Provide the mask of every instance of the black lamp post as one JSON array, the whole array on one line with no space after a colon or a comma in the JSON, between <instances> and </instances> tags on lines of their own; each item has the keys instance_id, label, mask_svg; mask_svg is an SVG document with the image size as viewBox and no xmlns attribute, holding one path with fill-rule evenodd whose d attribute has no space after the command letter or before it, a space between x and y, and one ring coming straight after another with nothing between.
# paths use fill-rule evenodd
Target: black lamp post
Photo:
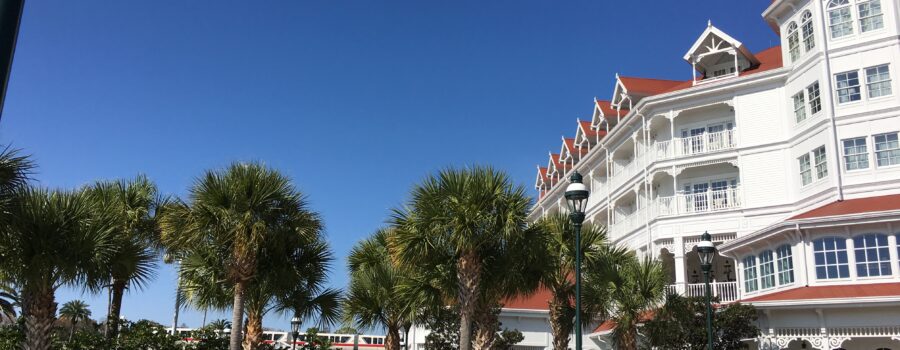
<instances>
[{"instance_id":1,"label":"black lamp post","mask_svg":"<svg viewBox=\"0 0 900 350\"><path fill-rule=\"evenodd\" d=\"M296 348L297 340L299 336L299 331L301 323L301 319L297 316L296 315L290 320L291 325L292 341L291 348L292 350Z\"/></svg>"},{"instance_id":2,"label":"black lamp post","mask_svg":"<svg viewBox=\"0 0 900 350\"><path fill-rule=\"evenodd\" d=\"M708 346L708 350L713 350L713 345L712 312L711 300L710 279L709 275L712 268L712 263L716 253L716 249L711 240L711 236L706 232L701 236L701 240L697 246L697 251L704 277L707 309L706 321L707 325Z\"/></svg>"},{"instance_id":3,"label":"black lamp post","mask_svg":"<svg viewBox=\"0 0 900 350\"><path fill-rule=\"evenodd\" d=\"M587 188L582 182L582 176L576 170L570 178L570 183L566 189L565 195L570 215L575 231L575 249L576 253L575 274L576 283L575 302L575 328L576 332L575 339L575 350L582 350L581 298L581 232L582 224L585 218L585 210L589 192Z\"/></svg>"}]
</instances>

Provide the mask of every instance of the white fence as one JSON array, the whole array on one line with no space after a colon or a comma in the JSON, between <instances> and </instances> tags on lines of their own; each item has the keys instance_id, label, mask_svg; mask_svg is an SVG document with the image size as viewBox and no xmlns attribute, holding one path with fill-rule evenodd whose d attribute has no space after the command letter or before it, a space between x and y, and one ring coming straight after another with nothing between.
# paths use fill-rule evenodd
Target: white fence
<instances>
[{"instance_id":1,"label":"white fence","mask_svg":"<svg viewBox=\"0 0 900 350\"><path fill-rule=\"evenodd\" d=\"M710 283L710 287L713 297L718 297L719 302L724 303L728 303L733 302L739 299L739 295L737 282L718 282L714 281ZM701 297L705 296L705 283L692 283L690 284L680 284L668 285L666 288L668 292L682 295L690 297Z\"/></svg>"}]
</instances>

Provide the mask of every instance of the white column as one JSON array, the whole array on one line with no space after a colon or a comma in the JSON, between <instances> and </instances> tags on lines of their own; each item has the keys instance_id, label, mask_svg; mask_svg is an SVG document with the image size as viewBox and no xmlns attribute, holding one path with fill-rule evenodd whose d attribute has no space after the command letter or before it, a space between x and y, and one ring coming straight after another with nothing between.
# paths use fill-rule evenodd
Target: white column
<instances>
[{"instance_id":1,"label":"white column","mask_svg":"<svg viewBox=\"0 0 900 350\"><path fill-rule=\"evenodd\" d=\"M898 258L897 240L895 235L892 233L894 233L892 225L889 222L888 227L888 243L890 255L890 260L892 263L892 274L893 278L897 279L900 275L900 262Z\"/></svg>"},{"instance_id":2,"label":"white column","mask_svg":"<svg viewBox=\"0 0 900 350\"><path fill-rule=\"evenodd\" d=\"M852 237L850 235L850 230L849 225L846 229L847 236L845 239L847 250L849 273L851 280L857 280L856 261L854 251L854 246Z\"/></svg>"},{"instance_id":3,"label":"white column","mask_svg":"<svg viewBox=\"0 0 900 350\"><path fill-rule=\"evenodd\" d=\"M680 294L684 294L686 290L686 269L684 255L684 248L683 237L675 237L673 240L673 251L675 268L676 282L675 280L676 288Z\"/></svg>"}]
</instances>

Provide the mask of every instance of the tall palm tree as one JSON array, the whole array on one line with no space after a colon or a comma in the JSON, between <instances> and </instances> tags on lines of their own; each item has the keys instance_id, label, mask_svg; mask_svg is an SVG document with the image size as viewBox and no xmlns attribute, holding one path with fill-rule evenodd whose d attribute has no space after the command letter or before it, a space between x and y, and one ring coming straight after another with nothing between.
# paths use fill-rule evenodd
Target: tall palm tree
<instances>
[{"instance_id":1,"label":"tall palm tree","mask_svg":"<svg viewBox=\"0 0 900 350\"><path fill-rule=\"evenodd\" d=\"M521 234L525 228L527 212L532 200L525 193L524 187L512 183L508 175L489 167L476 167L469 169L448 169L427 178L412 190L410 201L404 209L395 211L393 223L401 228L392 243L396 258L403 264L416 265L430 258L436 242L451 247L456 263L457 285L455 290L460 311L460 325L459 350L472 350L472 322L480 295L486 257L481 252L485 246L502 245L504 241Z\"/></svg>"},{"instance_id":2,"label":"tall palm tree","mask_svg":"<svg viewBox=\"0 0 900 350\"><path fill-rule=\"evenodd\" d=\"M117 248L110 261L107 277L93 283L94 291L109 286L110 299L109 312L107 317L106 336L111 339L116 338L118 333L123 296L126 289L134 287L141 288L154 277L154 272L158 255L155 248L159 246L155 218L156 209L159 202L157 187L146 176L140 175L133 180L101 181L85 189L97 208L112 215L116 226L114 233Z\"/></svg>"},{"instance_id":3,"label":"tall palm tree","mask_svg":"<svg viewBox=\"0 0 900 350\"><path fill-rule=\"evenodd\" d=\"M352 324L358 329L382 327L386 330L385 350L400 350L400 331L403 325L411 321L417 311L416 305L402 293L402 287L411 277L412 272L391 261L388 245L389 236L393 234L391 229L382 229L377 231L370 237L354 246L348 258L348 263L351 279L343 306L347 323Z\"/></svg>"},{"instance_id":4,"label":"tall palm tree","mask_svg":"<svg viewBox=\"0 0 900 350\"><path fill-rule=\"evenodd\" d=\"M91 202L83 192L55 191L26 187L16 190L7 209L8 217L0 228L0 268L8 280L21 288L22 311L26 324L26 338L22 348L33 350L45 350L49 348L51 328L56 315L55 291L62 285L75 285L96 279L103 275L104 269L115 250L115 243L112 237L113 223L103 216L96 215Z\"/></svg>"},{"instance_id":5,"label":"tall palm tree","mask_svg":"<svg viewBox=\"0 0 900 350\"><path fill-rule=\"evenodd\" d=\"M30 175L34 168L34 164L27 155L22 155L20 150L11 148L7 146L0 151L0 206L6 205L14 194L14 190L27 184Z\"/></svg>"},{"instance_id":6,"label":"tall palm tree","mask_svg":"<svg viewBox=\"0 0 900 350\"><path fill-rule=\"evenodd\" d=\"M182 250L206 246L218 247L223 254L214 254L218 264L226 268L227 283L233 287L232 300L232 329L229 350L236 350L241 347L245 298L248 283L258 275L259 258L267 242L278 242L286 240L288 235L310 235L316 232L306 232L318 218L316 214L307 209L307 204L288 178L277 171L258 163L234 163L225 169L208 171L195 181L189 192L188 200L179 202L167 207L160 221L164 243Z\"/></svg>"},{"instance_id":7,"label":"tall palm tree","mask_svg":"<svg viewBox=\"0 0 900 350\"><path fill-rule=\"evenodd\" d=\"M574 326L574 318L576 311L574 306L575 292L574 276L576 257L578 250L582 255L583 270L593 270L595 275L604 274L611 275L616 271L610 268L629 257L627 250L611 246L607 240L605 227L585 223L582 229L581 246L576 249L575 245L574 228L568 216L561 213L543 217L532 225L532 229L539 231L541 238L534 241L548 255L546 259L539 260L540 265L541 285L549 291L552 296L549 302L550 324L553 337L553 346L555 350L567 350ZM588 299L582 298L582 327L595 320L599 311L606 307L596 303L604 300Z\"/></svg>"},{"instance_id":8,"label":"tall palm tree","mask_svg":"<svg viewBox=\"0 0 900 350\"><path fill-rule=\"evenodd\" d=\"M16 288L14 286L3 283L4 284L0 284L0 325L11 324L15 323L17 315L16 308L21 307L21 299ZM3 277L0 277L0 281L2 281Z\"/></svg>"},{"instance_id":9,"label":"tall palm tree","mask_svg":"<svg viewBox=\"0 0 900 350\"><path fill-rule=\"evenodd\" d=\"M594 270L589 270L585 273L584 294L583 298L599 305L605 305L605 309L599 310L601 315L616 325L611 335L615 349L630 350L638 350L639 341L638 324L642 323L649 312L658 306L664 299L667 278L660 262L649 258L640 259L632 255L620 263L613 266L616 271L612 274Z\"/></svg>"},{"instance_id":10,"label":"tall palm tree","mask_svg":"<svg viewBox=\"0 0 900 350\"><path fill-rule=\"evenodd\" d=\"M75 332L75 330L78 322L88 320L90 319L91 313L88 304L81 300L73 300L63 304L59 312L60 318L68 320L71 324L69 339L70 342Z\"/></svg>"}]
</instances>

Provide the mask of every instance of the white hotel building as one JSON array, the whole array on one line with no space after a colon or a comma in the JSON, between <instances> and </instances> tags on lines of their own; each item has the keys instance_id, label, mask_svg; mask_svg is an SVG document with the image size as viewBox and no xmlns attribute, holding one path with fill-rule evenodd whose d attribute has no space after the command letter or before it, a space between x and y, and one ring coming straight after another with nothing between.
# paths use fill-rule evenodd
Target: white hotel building
<instances>
[{"instance_id":1,"label":"white hotel building","mask_svg":"<svg viewBox=\"0 0 900 350\"><path fill-rule=\"evenodd\" d=\"M703 231L711 233L720 253L713 270L713 292L724 302L752 303L759 311L760 337L749 346L756 349L900 349L900 92L900 0L774 0L761 16L781 38L781 45L753 53L735 37L709 24L683 57L693 75L683 81L616 76L611 98L594 102L592 120L578 121L573 138L564 138L561 147L537 173L538 200L530 219L565 209L563 194L569 173L575 168L584 175L591 191L586 220L607 226L612 241L662 260L669 272L669 288L688 295L703 295L702 277L694 247ZM551 349L545 293L531 298L508 302L502 314L504 327L521 329L526 337L519 348ZM606 324L585 332L585 348L610 349L607 336L613 325ZM412 333L417 346L424 342L424 331Z\"/></svg>"}]
</instances>

